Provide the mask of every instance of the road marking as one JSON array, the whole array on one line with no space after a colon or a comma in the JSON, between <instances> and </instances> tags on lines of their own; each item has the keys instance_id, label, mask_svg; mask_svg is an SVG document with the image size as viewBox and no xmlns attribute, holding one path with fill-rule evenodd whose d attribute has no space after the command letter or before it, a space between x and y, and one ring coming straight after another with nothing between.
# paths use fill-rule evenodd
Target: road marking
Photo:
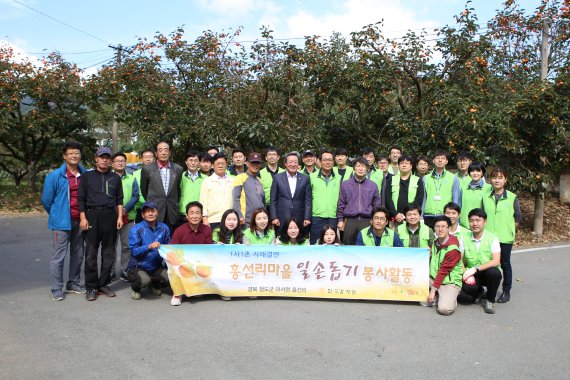
<instances>
[{"instance_id":1,"label":"road marking","mask_svg":"<svg viewBox=\"0 0 570 380\"><path fill-rule=\"evenodd\" d=\"M553 249L566 248L570 248L570 244L566 244L568 245L560 245L544 247L536 248L523 249L519 250L514 250L513 253L522 253L536 251L549 250Z\"/></svg>"}]
</instances>

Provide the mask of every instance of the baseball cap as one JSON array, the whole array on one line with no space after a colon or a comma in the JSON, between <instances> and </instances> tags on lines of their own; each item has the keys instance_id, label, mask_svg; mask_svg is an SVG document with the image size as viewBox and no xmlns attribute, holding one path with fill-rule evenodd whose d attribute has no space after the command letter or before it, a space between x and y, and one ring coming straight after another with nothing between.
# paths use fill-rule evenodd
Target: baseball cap
<instances>
[{"instance_id":1,"label":"baseball cap","mask_svg":"<svg viewBox=\"0 0 570 380\"><path fill-rule=\"evenodd\" d=\"M255 163L253 162L261 163L263 162L261 153L253 152L248 155L248 162Z\"/></svg>"},{"instance_id":2,"label":"baseball cap","mask_svg":"<svg viewBox=\"0 0 570 380\"><path fill-rule=\"evenodd\" d=\"M305 152L304 150L303 157L305 157L311 155L316 157L316 155L314 151L310 150L306 150Z\"/></svg>"},{"instance_id":3,"label":"baseball cap","mask_svg":"<svg viewBox=\"0 0 570 380\"><path fill-rule=\"evenodd\" d=\"M145 209L148 208L158 209L157 204L155 202L151 201L147 201L143 203L141 207L141 212L144 212Z\"/></svg>"},{"instance_id":4,"label":"baseball cap","mask_svg":"<svg viewBox=\"0 0 570 380\"><path fill-rule=\"evenodd\" d=\"M104 155L109 155L111 158L112 154L111 149L107 147L101 147L97 150L96 155L98 157L100 157Z\"/></svg>"}]
</instances>

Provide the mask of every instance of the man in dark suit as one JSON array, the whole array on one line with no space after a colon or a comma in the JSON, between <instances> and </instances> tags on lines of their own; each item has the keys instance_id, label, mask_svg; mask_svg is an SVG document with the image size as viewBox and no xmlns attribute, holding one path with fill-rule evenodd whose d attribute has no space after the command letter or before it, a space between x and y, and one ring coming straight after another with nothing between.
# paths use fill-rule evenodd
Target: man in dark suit
<instances>
[{"instance_id":1,"label":"man in dark suit","mask_svg":"<svg viewBox=\"0 0 570 380\"><path fill-rule=\"evenodd\" d=\"M158 221L163 222L168 226L172 234L174 229L180 224L179 206L180 196L180 183L183 170L182 167L170 161L171 151L171 147L169 143L161 140L155 147L155 152L157 160L153 163L144 166L141 173L141 192L145 200L155 202L159 209Z\"/></svg>"},{"instance_id":2,"label":"man in dark suit","mask_svg":"<svg viewBox=\"0 0 570 380\"><path fill-rule=\"evenodd\" d=\"M278 229L277 233L290 217L294 217L299 221L303 220L303 224L304 230L311 223L312 209L312 194L309 176L298 173L299 165L299 155L294 152L287 154L285 163L286 171L275 175L271 186L270 199L270 213L272 220L272 224Z\"/></svg>"}]
</instances>

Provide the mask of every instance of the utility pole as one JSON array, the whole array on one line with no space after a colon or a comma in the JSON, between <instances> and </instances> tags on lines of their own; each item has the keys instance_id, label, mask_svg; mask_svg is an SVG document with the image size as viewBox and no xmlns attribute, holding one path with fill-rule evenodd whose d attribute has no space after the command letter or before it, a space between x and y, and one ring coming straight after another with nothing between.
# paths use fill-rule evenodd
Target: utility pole
<instances>
[{"instance_id":1,"label":"utility pole","mask_svg":"<svg viewBox=\"0 0 570 380\"><path fill-rule=\"evenodd\" d=\"M112 138L112 150L115 154L118 150L118 123L117 110L116 105L113 112ZM112 48L117 49L116 68L118 68L121 66L122 50L122 45L120 44L116 47L109 45Z\"/></svg>"},{"instance_id":2,"label":"utility pole","mask_svg":"<svg viewBox=\"0 0 570 380\"><path fill-rule=\"evenodd\" d=\"M534 217L534 222L533 231L535 236L542 237L543 233L544 202L545 194L542 179L539 184L540 186L535 198ZM545 17L542 21L542 30L541 53L541 72L540 77L543 82L547 81L548 71L548 64L549 46L548 42L549 30L549 20Z\"/></svg>"}]
</instances>

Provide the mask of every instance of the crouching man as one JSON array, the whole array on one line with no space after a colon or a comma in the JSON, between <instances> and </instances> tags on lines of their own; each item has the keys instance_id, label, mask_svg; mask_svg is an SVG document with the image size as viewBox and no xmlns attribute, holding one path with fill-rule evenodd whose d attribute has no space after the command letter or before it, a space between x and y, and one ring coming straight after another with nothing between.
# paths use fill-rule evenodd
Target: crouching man
<instances>
[{"instance_id":1,"label":"crouching man","mask_svg":"<svg viewBox=\"0 0 570 380\"><path fill-rule=\"evenodd\" d=\"M472 232L470 236L464 236L465 253L463 259L466 270L463 276L463 292L472 297L475 303L482 301L485 313L490 314L495 314L495 300L498 288L502 278L500 267L500 246L499 239L489 231L485 230L487 219L487 214L483 209L479 208L470 211L468 215L470 227Z\"/></svg>"},{"instance_id":2,"label":"crouching man","mask_svg":"<svg viewBox=\"0 0 570 380\"><path fill-rule=\"evenodd\" d=\"M442 315L451 315L454 311L457 305L457 298L461 290L463 272L458 238L449 234L451 221L448 217L441 215L433 217L435 234L437 238L431 248L430 267L430 291L426 303L421 304L425 306L432 306L435 302L437 305L437 312ZM438 293L438 301L434 302Z\"/></svg>"},{"instance_id":3,"label":"crouching man","mask_svg":"<svg viewBox=\"0 0 570 380\"><path fill-rule=\"evenodd\" d=\"M148 201L142 204L141 212L143 221L133 226L129 233L129 247L131 251L131 258L129 262L127 271L132 290L131 299L136 300L141 299L141 290L145 287L149 287L153 295L160 296L162 286L168 282L167 270L162 265L163 260L158 251L161 244L168 244L170 240L170 232L166 224L157 221L158 215L158 211L156 203Z\"/></svg>"}]
</instances>

